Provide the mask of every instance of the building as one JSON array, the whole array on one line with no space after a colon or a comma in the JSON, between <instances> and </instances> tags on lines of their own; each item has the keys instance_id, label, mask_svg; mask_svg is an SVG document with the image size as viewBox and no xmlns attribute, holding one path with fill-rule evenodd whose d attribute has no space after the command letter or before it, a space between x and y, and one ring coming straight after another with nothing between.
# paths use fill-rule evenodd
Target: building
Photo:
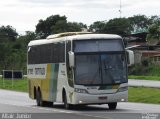
<instances>
[{"instance_id":1,"label":"building","mask_svg":"<svg viewBox=\"0 0 160 119\"><path fill-rule=\"evenodd\" d=\"M135 60L135 63L140 63L144 60L148 59L152 59L152 62L156 64L160 64L160 46L156 45L152 46L148 46L146 38L148 33L146 32L142 32L138 33L132 34L128 36L126 37L128 38L125 38L127 42L126 45L127 43L127 47L131 47L136 45L140 45L139 46L131 48L132 49L129 49L134 51L135 58L134 56Z\"/></svg>"}]
</instances>

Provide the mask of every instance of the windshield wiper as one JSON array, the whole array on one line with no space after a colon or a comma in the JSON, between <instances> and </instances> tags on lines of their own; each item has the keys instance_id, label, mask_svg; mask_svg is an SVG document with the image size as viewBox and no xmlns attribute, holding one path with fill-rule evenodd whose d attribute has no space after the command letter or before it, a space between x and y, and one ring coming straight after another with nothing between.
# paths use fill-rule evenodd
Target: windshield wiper
<instances>
[{"instance_id":1,"label":"windshield wiper","mask_svg":"<svg viewBox=\"0 0 160 119\"><path fill-rule=\"evenodd\" d=\"M114 74L111 74L110 70L114 68L113 66L106 65L108 64L104 61L103 61L105 73L111 76L110 77L109 80L110 78L113 84L118 83L120 83L115 80L114 79L112 75Z\"/></svg>"}]
</instances>

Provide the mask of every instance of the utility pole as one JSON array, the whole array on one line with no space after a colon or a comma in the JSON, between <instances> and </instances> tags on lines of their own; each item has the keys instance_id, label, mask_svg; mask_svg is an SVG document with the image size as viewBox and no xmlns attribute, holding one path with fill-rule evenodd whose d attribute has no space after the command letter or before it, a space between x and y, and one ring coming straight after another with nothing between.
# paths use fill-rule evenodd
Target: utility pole
<instances>
[{"instance_id":1,"label":"utility pole","mask_svg":"<svg viewBox=\"0 0 160 119\"><path fill-rule=\"evenodd\" d=\"M121 0L120 1L120 10L119 8L120 17L121 19L122 9L122 5Z\"/></svg>"}]
</instances>

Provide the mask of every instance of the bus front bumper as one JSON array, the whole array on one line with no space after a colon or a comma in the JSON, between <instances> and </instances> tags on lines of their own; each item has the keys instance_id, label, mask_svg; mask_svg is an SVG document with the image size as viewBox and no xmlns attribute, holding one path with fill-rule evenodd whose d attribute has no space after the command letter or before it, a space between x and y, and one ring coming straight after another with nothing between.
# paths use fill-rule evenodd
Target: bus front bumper
<instances>
[{"instance_id":1,"label":"bus front bumper","mask_svg":"<svg viewBox=\"0 0 160 119\"><path fill-rule=\"evenodd\" d=\"M74 102L73 100L72 104L105 104L113 102L127 102L128 100L128 91L123 91L125 92L119 92L111 94L92 94L76 93L74 95Z\"/></svg>"}]
</instances>

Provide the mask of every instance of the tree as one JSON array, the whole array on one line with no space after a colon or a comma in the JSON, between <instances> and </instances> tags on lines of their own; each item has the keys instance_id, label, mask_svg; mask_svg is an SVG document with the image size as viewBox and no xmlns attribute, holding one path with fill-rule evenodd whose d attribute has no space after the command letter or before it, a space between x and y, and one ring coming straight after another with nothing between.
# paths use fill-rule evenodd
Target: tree
<instances>
[{"instance_id":1,"label":"tree","mask_svg":"<svg viewBox=\"0 0 160 119\"><path fill-rule=\"evenodd\" d=\"M87 25L86 25L82 23L72 22L68 22L68 32L71 32L82 31L82 28L86 28L87 30Z\"/></svg>"},{"instance_id":2,"label":"tree","mask_svg":"<svg viewBox=\"0 0 160 119\"><path fill-rule=\"evenodd\" d=\"M147 38L148 45L156 45L160 43L160 17L158 16L151 16L150 20L149 18L150 22L151 25L149 26Z\"/></svg>"},{"instance_id":3,"label":"tree","mask_svg":"<svg viewBox=\"0 0 160 119\"><path fill-rule=\"evenodd\" d=\"M11 54L14 42L15 42L18 35L18 34L15 29L11 26L7 25L9 26L1 26L0 29L0 57L1 55L0 60L0 68L1 68L5 69L8 64L7 63L7 57L11 55L9 54Z\"/></svg>"},{"instance_id":4,"label":"tree","mask_svg":"<svg viewBox=\"0 0 160 119\"><path fill-rule=\"evenodd\" d=\"M130 23L132 27L132 32L140 32L148 30L148 28L151 24L151 20L147 17L144 15L136 15L132 17L127 18L130 20Z\"/></svg>"},{"instance_id":5,"label":"tree","mask_svg":"<svg viewBox=\"0 0 160 119\"><path fill-rule=\"evenodd\" d=\"M27 47L28 43L32 40L36 39L36 35L35 32L30 31L26 31L25 34L26 35L23 35L18 38L17 39L17 43L22 44L20 45L24 45L24 47Z\"/></svg>"},{"instance_id":6,"label":"tree","mask_svg":"<svg viewBox=\"0 0 160 119\"><path fill-rule=\"evenodd\" d=\"M82 23L72 22L67 22L67 18L64 16L55 15L53 16L48 17L46 20L40 20L38 24L36 26L36 33L38 34L38 38L46 38L48 35L53 34L64 32L68 32L81 31L82 28L87 28L87 26L86 25Z\"/></svg>"},{"instance_id":7,"label":"tree","mask_svg":"<svg viewBox=\"0 0 160 119\"><path fill-rule=\"evenodd\" d=\"M153 24L160 24L160 16L151 16L149 19L150 25Z\"/></svg>"},{"instance_id":8,"label":"tree","mask_svg":"<svg viewBox=\"0 0 160 119\"><path fill-rule=\"evenodd\" d=\"M94 22L94 23L90 25L89 30L95 32L99 33L103 33L104 31L105 22L103 21L96 21L98 22Z\"/></svg>"},{"instance_id":9,"label":"tree","mask_svg":"<svg viewBox=\"0 0 160 119\"><path fill-rule=\"evenodd\" d=\"M122 36L126 36L126 35L130 34L131 28L132 30L130 23L130 21L126 18L114 18L116 19L112 19L107 22L108 21L100 21L94 22L94 23L89 26L91 27L89 27L91 31L95 31L97 33L104 33L113 34L117 34Z\"/></svg>"},{"instance_id":10,"label":"tree","mask_svg":"<svg viewBox=\"0 0 160 119\"><path fill-rule=\"evenodd\" d=\"M154 24L152 24L149 28L149 32L147 36L147 41L149 45L158 45L156 44L160 43L160 24L156 23Z\"/></svg>"},{"instance_id":11,"label":"tree","mask_svg":"<svg viewBox=\"0 0 160 119\"><path fill-rule=\"evenodd\" d=\"M58 21L68 21L65 19L68 19L64 16L54 15L53 17L53 15L49 17L45 20L41 20L43 19L39 20L39 22L36 26L36 32L38 36L38 37L43 38L45 38L52 33L53 33L52 30L52 28L53 30L55 26Z\"/></svg>"},{"instance_id":12,"label":"tree","mask_svg":"<svg viewBox=\"0 0 160 119\"><path fill-rule=\"evenodd\" d=\"M106 33L113 34L117 34L121 36L124 36L129 35L132 28L131 29L130 21L126 18L114 18L116 19L112 19L107 22L104 27L103 32Z\"/></svg>"},{"instance_id":13,"label":"tree","mask_svg":"<svg viewBox=\"0 0 160 119\"><path fill-rule=\"evenodd\" d=\"M53 26L51 28L52 33L54 34L62 32L67 32L68 26L67 21L65 20L61 20L57 21L57 23Z\"/></svg>"},{"instance_id":14,"label":"tree","mask_svg":"<svg viewBox=\"0 0 160 119\"><path fill-rule=\"evenodd\" d=\"M0 67L4 69L6 69L8 64L7 61L8 55L9 57L12 51L12 44L8 42L1 42L0 45L0 57L1 55L0 60Z\"/></svg>"},{"instance_id":15,"label":"tree","mask_svg":"<svg viewBox=\"0 0 160 119\"><path fill-rule=\"evenodd\" d=\"M9 26L1 26L0 29L0 40L1 42L5 42L6 40L9 41L15 41L17 36L18 36L18 34L14 28L12 26L8 25Z\"/></svg>"},{"instance_id":16,"label":"tree","mask_svg":"<svg viewBox=\"0 0 160 119\"><path fill-rule=\"evenodd\" d=\"M70 32L75 32L82 31L82 28L87 28L87 26L86 25L82 23L72 22L67 22L63 20L59 20L61 21L58 21L52 29L52 33L54 34L55 33Z\"/></svg>"},{"instance_id":17,"label":"tree","mask_svg":"<svg viewBox=\"0 0 160 119\"><path fill-rule=\"evenodd\" d=\"M27 45L29 41L35 39L36 36L34 32L26 31L26 34L23 36L16 37L18 36L18 33L16 33L16 30L10 26L4 27L6 26L2 26L1 28L0 26L0 57L0 70L5 69L18 69L16 70L23 69L26 73L26 69L27 49Z\"/></svg>"}]
</instances>

